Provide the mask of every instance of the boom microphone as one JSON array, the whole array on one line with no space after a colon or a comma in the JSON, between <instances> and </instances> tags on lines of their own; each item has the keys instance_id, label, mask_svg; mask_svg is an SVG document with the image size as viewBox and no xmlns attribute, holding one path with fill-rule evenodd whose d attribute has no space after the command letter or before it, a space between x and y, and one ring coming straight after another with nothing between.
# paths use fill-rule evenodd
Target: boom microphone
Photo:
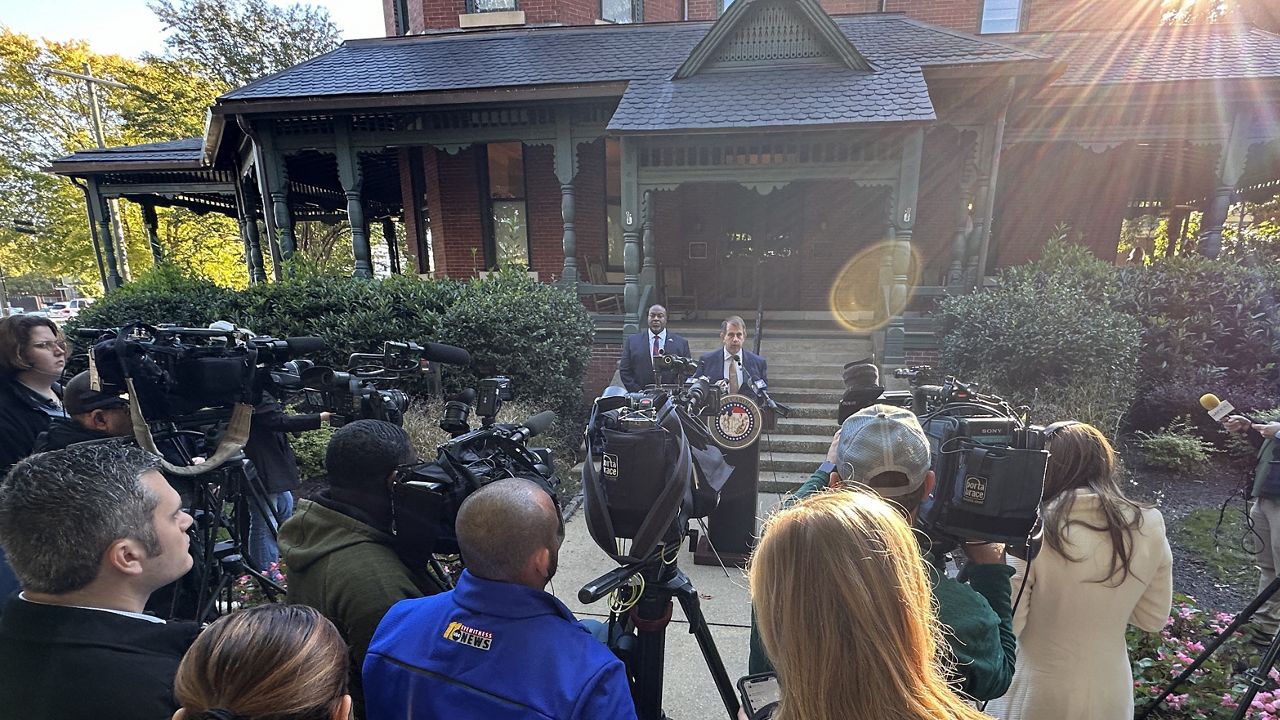
<instances>
[{"instance_id":1,"label":"boom microphone","mask_svg":"<svg viewBox=\"0 0 1280 720\"><path fill-rule=\"evenodd\" d=\"M458 347L440 343L430 342L423 342L422 347L422 357L430 361L446 364L466 366L471 364L471 357L468 351Z\"/></svg>"},{"instance_id":2,"label":"boom microphone","mask_svg":"<svg viewBox=\"0 0 1280 720\"><path fill-rule=\"evenodd\" d=\"M1211 418L1218 422L1222 421L1236 409L1228 402L1222 401L1215 395L1210 392L1201 396L1199 401L1203 408L1207 411Z\"/></svg>"},{"instance_id":3,"label":"boom microphone","mask_svg":"<svg viewBox=\"0 0 1280 720\"><path fill-rule=\"evenodd\" d=\"M289 337L284 339L290 355L302 355L320 352L327 349L327 345L323 339L319 337L309 336L300 336L296 337Z\"/></svg>"},{"instance_id":4,"label":"boom microphone","mask_svg":"<svg viewBox=\"0 0 1280 720\"><path fill-rule=\"evenodd\" d=\"M546 431L555 421L557 416L554 411L547 410L526 419L522 426L513 431L510 437L515 442L523 442Z\"/></svg>"}]
</instances>

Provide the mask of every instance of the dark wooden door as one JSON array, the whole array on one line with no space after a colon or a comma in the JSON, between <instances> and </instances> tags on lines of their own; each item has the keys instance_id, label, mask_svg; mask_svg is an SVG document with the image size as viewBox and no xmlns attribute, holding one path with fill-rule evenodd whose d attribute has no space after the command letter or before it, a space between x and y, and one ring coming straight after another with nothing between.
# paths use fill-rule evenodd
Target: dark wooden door
<instances>
[{"instance_id":1,"label":"dark wooden door","mask_svg":"<svg viewBox=\"0 0 1280 720\"><path fill-rule=\"evenodd\" d=\"M765 310L799 309L801 294L799 280L800 247L804 232L803 195L791 185L764 195L738 185L727 185L721 205L724 212L721 223L719 284L719 305L727 309L755 310L758 290L762 294Z\"/></svg>"}]
</instances>

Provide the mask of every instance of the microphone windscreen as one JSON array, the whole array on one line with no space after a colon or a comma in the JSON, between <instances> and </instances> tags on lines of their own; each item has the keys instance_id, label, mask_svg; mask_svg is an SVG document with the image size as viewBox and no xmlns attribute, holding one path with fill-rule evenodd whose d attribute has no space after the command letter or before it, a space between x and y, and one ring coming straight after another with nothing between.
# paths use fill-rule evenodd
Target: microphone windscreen
<instances>
[{"instance_id":1,"label":"microphone windscreen","mask_svg":"<svg viewBox=\"0 0 1280 720\"><path fill-rule=\"evenodd\" d=\"M467 350L446 344L425 341L422 345L422 357L430 361L453 365L460 365L465 366L471 364L471 356Z\"/></svg>"},{"instance_id":2,"label":"microphone windscreen","mask_svg":"<svg viewBox=\"0 0 1280 720\"><path fill-rule=\"evenodd\" d=\"M466 388L452 397L449 401L458 401L466 403L468 405L474 404L476 397L476 391L472 388Z\"/></svg>"},{"instance_id":3,"label":"microphone windscreen","mask_svg":"<svg viewBox=\"0 0 1280 720\"><path fill-rule=\"evenodd\" d=\"M300 336L296 337L288 337L285 341L291 355L301 355L319 352L327 349L327 345L323 339L319 337L309 336Z\"/></svg>"},{"instance_id":4,"label":"microphone windscreen","mask_svg":"<svg viewBox=\"0 0 1280 720\"><path fill-rule=\"evenodd\" d=\"M1201 396L1199 402L1205 410L1214 410L1220 403L1219 397L1211 393L1208 393Z\"/></svg>"},{"instance_id":5,"label":"microphone windscreen","mask_svg":"<svg viewBox=\"0 0 1280 720\"><path fill-rule=\"evenodd\" d=\"M547 410L528 418L523 422L523 426L529 430L529 438L538 435L546 431L556 421L556 412Z\"/></svg>"}]
</instances>

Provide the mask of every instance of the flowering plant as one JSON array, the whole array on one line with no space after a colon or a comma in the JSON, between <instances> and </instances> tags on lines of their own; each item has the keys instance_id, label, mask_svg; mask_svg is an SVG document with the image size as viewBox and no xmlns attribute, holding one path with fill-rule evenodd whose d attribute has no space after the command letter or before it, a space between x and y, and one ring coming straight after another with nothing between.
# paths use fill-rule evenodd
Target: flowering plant
<instances>
[{"instance_id":1,"label":"flowering plant","mask_svg":"<svg viewBox=\"0 0 1280 720\"><path fill-rule=\"evenodd\" d=\"M233 607L247 607L262 604L269 601L261 586L253 575L246 574L233 581L231 595ZM278 561L271 564L262 574L277 584L287 588L286 567Z\"/></svg>"},{"instance_id":2,"label":"flowering plant","mask_svg":"<svg viewBox=\"0 0 1280 720\"><path fill-rule=\"evenodd\" d=\"M1155 697L1201 653L1213 638L1224 630L1234 618L1230 614L1200 609L1192 597L1175 593L1175 603L1169 621L1160 633L1149 633L1130 627L1127 636L1130 658L1133 665L1135 705L1139 711ZM1257 665L1262 651L1250 642L1250 634L1247 626L1220 646L1173 695L1169 696L1154 717L1182 720L1206 720L1233 717L1247 686L1240 674ZM1252 700L1249 717L1258 720L1280 720L1280 691L1275 690L1280 673L1272 668L1269 674L1271 683Z\"/></svg>"}]
</instances>

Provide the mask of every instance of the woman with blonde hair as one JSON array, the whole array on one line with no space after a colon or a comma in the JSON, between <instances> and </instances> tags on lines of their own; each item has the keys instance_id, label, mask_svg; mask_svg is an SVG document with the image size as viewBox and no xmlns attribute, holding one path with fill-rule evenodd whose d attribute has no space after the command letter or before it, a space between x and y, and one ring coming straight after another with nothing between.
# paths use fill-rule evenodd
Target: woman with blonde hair
<instances>
[{"instance_id":1,"label":"woman with blonde hair","mask_svg":"<svg viewBox=\"0 0 1280 720\"><path fill-rule=\"evenodd\" d=\"M931 588L917 540L901 513L882 499L859 490L818 494L773 516L767 523L751 561L749 572L751 597L765 649L777 670L781 693L776 720L967 720L986 717L969 706L947 685L947 649L934 609Z\"/></svg>"},{"instance_id":2,"label":"woman with blonde hair","mask_svg":"<svg viewBox=\"0 0 1280 720\"><path fill-rule=\"evenodd\" d=\"M307 606L266 604L221 617L201 633L181 661L175 681L175 694L181 705L172 720L348 720L351 715L351 698L347 693L347 647L333 624L316 610Z\"/></svg>"},{"instance_id":3,"label":"woman with blonde hair","mask_svg":"<svg viewBox=\"0 0 1280 720\"><path fill-rule=\"evenodd\" d=\"M1012 583L1015 595L1022 593L1013 619L1019 645L1016 671L1008 694L988 707L988 712L1010 720L1127 720L1134 715L1132 671L1125 638L1127 624L1152 633L1163 629L1171 607L1172 557L1160 511L1127 498L1117 483L1117 455L1100 430L1080 422L1049 428L1049 459L1041 509L1043 529L1043 546L1028 566L1021 566Z\"/></svg>"}]
</instances>

